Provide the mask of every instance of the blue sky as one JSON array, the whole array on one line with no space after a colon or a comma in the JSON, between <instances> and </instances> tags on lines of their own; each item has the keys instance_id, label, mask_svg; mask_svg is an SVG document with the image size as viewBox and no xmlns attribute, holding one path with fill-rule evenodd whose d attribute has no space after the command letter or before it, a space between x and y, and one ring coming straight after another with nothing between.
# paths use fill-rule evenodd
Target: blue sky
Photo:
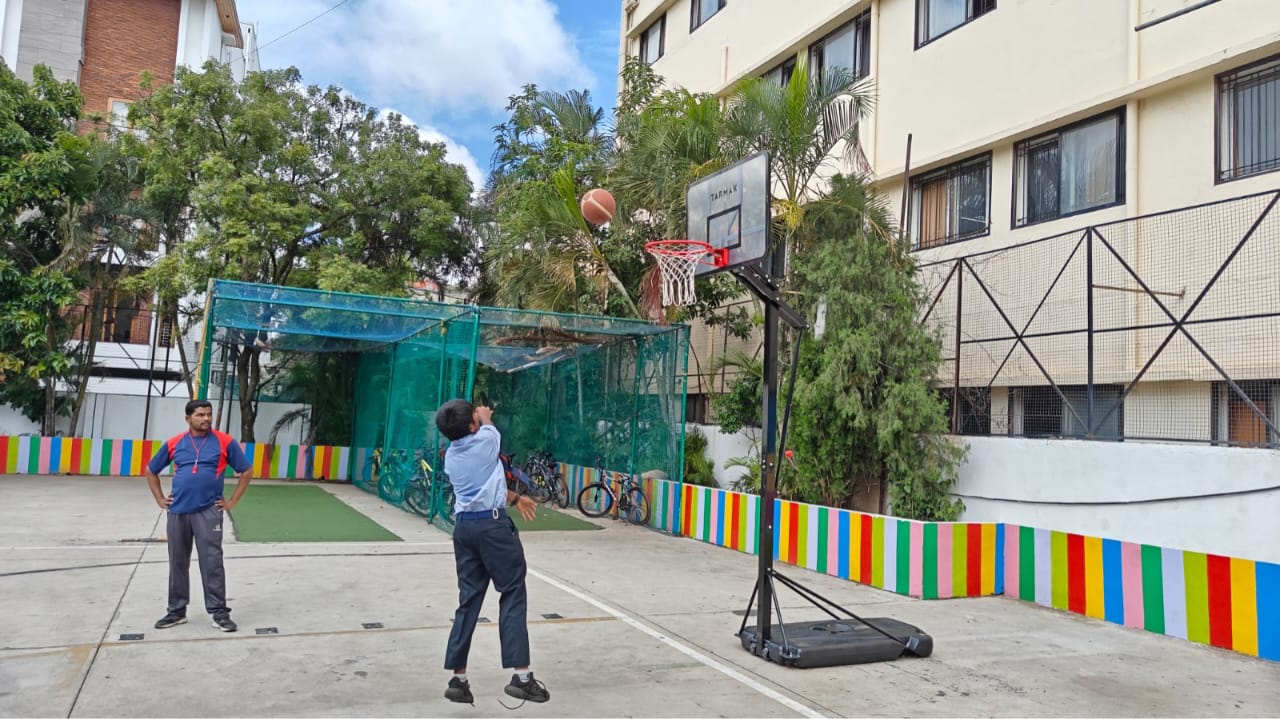
<instances>
[{"instance_id":1,"label":"blue sky","mask_svg":"<svg viewBox=\"0 0 1280 719\"><path fill-rule=\"evenodd\" d=\"M447 143L450 159L467 167L475 182L485 176L492 151L492 127L505 119L505 101L527 83L554 90L587 89L609 115L615 103L618 37L621 8L620 0L349 0L326 14L340 0L237 0L240 20L257 24L262 68L297 67L308 84L339 85L362 101L381 109L396 110L418 126L425 137Z\"/></svg>"}]
</instances>

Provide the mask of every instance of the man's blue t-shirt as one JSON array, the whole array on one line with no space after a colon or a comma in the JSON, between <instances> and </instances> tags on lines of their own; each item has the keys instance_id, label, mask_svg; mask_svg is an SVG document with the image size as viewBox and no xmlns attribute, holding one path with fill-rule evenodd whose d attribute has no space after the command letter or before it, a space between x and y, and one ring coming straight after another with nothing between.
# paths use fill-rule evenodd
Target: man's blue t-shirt
<instances>
[{"instance_id":1,"label":"man's blue t-shirt","mask_svg":"<svg viewBox=\"0 0 1280 719\"><path fill-rule=\"evenodd\" d=\"M148 465L150 470L157 475L172 462L175 468L172 480L172 502L167 510L174 514L188 514L202 511L212 506L223 494L225 469L228 464L237 472L248 470L251 464L238 442L226 435L213 431L200 437L195 437L189 432L178 436L161 446ZM221 449L221 443L226 443L226 454L224 459ZM169 453L171 443L174 447L172 458Z\"/></svg>"},{"instance_id":2,"label":"man's blue t-shirt","mask_svg":"<svg viewBox=\"0 0 1280 719\"><path fill-rule=\"evenodd\" d=\"M501 435L494 425L482 425L476 432L451 442L445 454L445 470L453 486L456 512L481 511L505 508L506 486L504 472L498 457L501 441Z\"/></svg>"}]
</instances>

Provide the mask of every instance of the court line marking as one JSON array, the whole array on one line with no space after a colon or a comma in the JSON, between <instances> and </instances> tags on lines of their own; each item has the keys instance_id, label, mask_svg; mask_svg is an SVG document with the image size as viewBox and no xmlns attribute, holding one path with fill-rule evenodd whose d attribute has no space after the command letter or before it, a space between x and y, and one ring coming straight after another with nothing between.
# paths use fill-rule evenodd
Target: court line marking
<instances>
[{"instance_id":1,"label":"court line marking","mask_svg":"<svg viewBox=\"0 0 1280 719\"><path fill-rule=\"evenodd\" d=\"M824 715L757 681L739 671L716 660L655 629L627 614L581 591L530 568L527 572L538 579L589 604L707 666L810 719L826 719Z\"/></svg>"}]
</instances>

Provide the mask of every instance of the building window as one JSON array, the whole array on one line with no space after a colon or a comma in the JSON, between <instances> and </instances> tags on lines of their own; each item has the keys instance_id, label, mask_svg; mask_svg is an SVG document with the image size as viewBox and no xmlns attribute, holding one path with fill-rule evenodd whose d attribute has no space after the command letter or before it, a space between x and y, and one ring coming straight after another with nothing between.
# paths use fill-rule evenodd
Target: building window
<instances>
[{"instance_id":1,"label":"building window","mask_svg":"<svg viewBox=\"0 0 1280 719\"><path fill-rule=\"evenodd\" d=\"M129 102L121 100L110 99L110 119L109 123L111 127L120 132L125 132L129 131L130 127L128 116L130 106Z\"/></svg>"},{"instance_id":2,"label":"building window","mask_svg":"<svg viewBox=\"0 0 1280 719\"><path fill-rule=\"evenodd\" d=\"M776 83L785 88L789 83L797 63L797 59L794 55L785 60L780 64L764 74L762 78L767 81Z\"/></svg>"},{"instance_id":3,"label":"building window","mask_svg":"<svg viewBox=\"0 0 1280 719\"><path fill-rule=\"evenodd\" d=\"M1211 423L1214 442L1231 446L1252 447L1280 447L1280 435L1268 428L1267 419L1274 426L1280 428L1280 380L1264 381L1241 381L1236 384L1250 401L1246 402L1237 392L1224 382L1214 383L1211 398Z\"/></svg>"},{"instance_id":4,"label":"building window","mask_svg":"<svg viewBox=\"0 0 1280 719\"><path fill-rule=\"evenodd\" d=\"M1009 412L1010 434L1031 437L1053 437L1086 438L1089 434L1087 427L1089 420L1088 391L1086 385L1074 386L1058 386L1062 396L1050 386L1011 388L1009 395ZM1124 389L1118 385L1094 385L1093 420L1095 427L1091 439L1123 440L1124 409L1121 397Z\"/></svg>"},{"instance_id":5,"label":"building window","mask_svg":"<svg viewBox=\"0 0 1280 719\"><path fill-rule=\"evenodd\" d=\"M944 388L940 390L945 409L947 421L954 433L965 435L991 435L991 406L990 389L986 387L961 387L958 393L951 388ZM958 417L954 414L953 408L957 394L960 401ZM953 423L957 418L959 423L958 429Z\"/></svg>"},{"instance_id":6,"label":"building window","mask_svg":"<svg viewBox=\"0 0 1280 719\"><path fill-rule=\"evenodd\" d=\"M647 64L652 64L663 56L665 41L665 14L645 29L641 35L640 42L640 58Z\"/></svg>"},{"instance_id":7,"label":"building window","mask_svg":"<svg viewBox=\"0 0 1280 719\"><path fill-rule=\"evenodd\" d=\"M991 154L966 160L911 179L911 229L913 246L918 249L932 247L989 234L990 200Z\"/></svg>"},{"instance_id":8,"label":"building window","mask_svg":"<svg viewBox=\"0 0 1280 719\"><path fill-rule=\"evenodd\" d=\"M690 32L694 31L710 19L726 6L726 0L692 0L691 5L691 11Z\"/></svg>"},{"instance_id":9,"label":"building window","mask_svg":"<svg viewBox=\"0 0 1280 719\"><path fill-rule=\"evenodd\" d=\"M916 0L916 12L917 22L916 47L918 48L975 19L994 10L996 5L996 0Z\"/></svg>"},{"instance_id":10,"label":"building window","mask_svg":"<svg viewBox=\"0 0 1280 719\"><path fill-rule=\"evenodd\" d=\"M810 66L813 70L813 77L821 77L827 67L842 67L855 79L861 79L869 74L870 60L870 12L867 11L813 45L810 50L811 58Z\"/></svg>"},{"instance_id":11,"label":"building window","mask_svg":"<svg viewBox=\"0 0 1280 719\"><path fill-rule=\"evenodd\" d=\"M1016 144L1014 187L1015 193L1014 228L1124 203L1124 113L1118 111Z\"/></svg>"},{"instance_id":12,"label":"building window","mask_svg":"<svg viewBox=\"0 0 1280 719\"><path fill-rule=\"evenodd\" d=\"M1280 169L1280 58L1276 58L1218 77L1218 143L1217 160L1218 182L1227 181Z\"/></svg>"}]
</instances>

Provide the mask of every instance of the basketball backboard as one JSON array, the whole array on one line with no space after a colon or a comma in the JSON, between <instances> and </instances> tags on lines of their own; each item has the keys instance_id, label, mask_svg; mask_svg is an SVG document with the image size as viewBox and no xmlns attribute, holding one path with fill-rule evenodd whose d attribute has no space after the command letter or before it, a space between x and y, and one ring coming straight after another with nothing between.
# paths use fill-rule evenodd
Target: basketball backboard
<instances>
[{"instance_id":1,"label":"basketball backboard","mask_svg":"<svg viewBox=\"0 0 1280 719\"><path fill-rule=\"evenodd\" d=\"M727 250L727 263L718 267L711 264L699 264L695 272L699 275L711 274L745 264L760 262L768 251L770 219L770 166L768 154L761 152L735 163L714 174L690 184L687 190L688 239L709 243L714 248Z\"/></svg>"}]
</instances>

